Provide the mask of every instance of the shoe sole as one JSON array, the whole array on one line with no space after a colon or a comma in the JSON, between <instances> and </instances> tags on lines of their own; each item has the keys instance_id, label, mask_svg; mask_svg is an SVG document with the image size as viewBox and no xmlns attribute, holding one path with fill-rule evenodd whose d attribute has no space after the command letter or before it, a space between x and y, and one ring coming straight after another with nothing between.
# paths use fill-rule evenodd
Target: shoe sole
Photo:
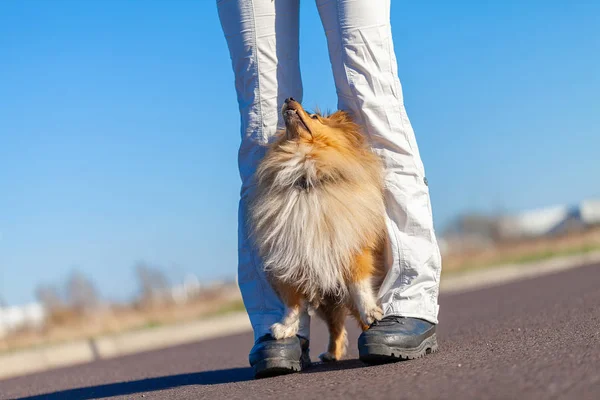
<instances>
[{"instance_id":1,"label":"shoe sole","mask_svg":"<svg viewBox=\"0 0 600 400\"><path fill-rule=\"evenodd\" d=\"M415 359L423 357L427 354L436 352L438 349L436 334L433 335L425 339L418 347L410 349L402 348L397 348L381 344L372 344L364 345L359 351L359 359L368 364L381 364Z\"/></svg>"},{"instance_id":2,"label":"shoe sole","mask_svg":"<svg viewBox=\"0 0 600 400\"><path fill-rule=\"evenodd\" d=\"M255 379L267 378L276 376L289 374L301 371L301 363L298 361L292 361L284 359L266 359L259 362L253 366Z\"/></svg>"},{"instance_id":3,"label":"shoe sole","mask_svg":"<svg viewBox=\"0 0 600 400\"><path fill-rule=\"evenodd\" d=\"M255 379L260 379L290 374L302 371L303 369L308 368L311 364L310 360L307 355L303 355L302 359L298 361L293 361L288 359L278 358L270 358L262 360L253 366L254 374Z\"/></svg>"}]
</instances>

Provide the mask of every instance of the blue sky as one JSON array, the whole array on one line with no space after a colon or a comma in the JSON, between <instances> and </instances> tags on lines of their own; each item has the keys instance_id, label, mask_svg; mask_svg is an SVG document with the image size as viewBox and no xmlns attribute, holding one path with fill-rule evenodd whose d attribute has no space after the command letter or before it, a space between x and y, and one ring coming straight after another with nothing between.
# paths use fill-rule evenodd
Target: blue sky
<instances>
[{"instance_id":1,"label":"blue sky","mask_svg":"<svg viewBox=\"0 0 600 400\"><path fill-rule=\"evenodd\" d=\"M236 274L236 218L239 181L236 162L239 133L239 120L228 51L220 29L214 1L66 1L25 0L0 3L0 298L15 304L30 301L37 283L60 283L76 268L95 280L104 297L124 300L135 293L132 267L137 259L163 266L173 281L192 271L207 281ZM600 3L544 1L440 1L393 1L392 17L395 45L407 109L415 130L430 184L436 224L440 230L453 216L467 210L510 211L600 197L600 128ZM332 109L337 105L324 34L313 1L301 2L301 59L306 105Z\"/></svg>"}]
</instances>

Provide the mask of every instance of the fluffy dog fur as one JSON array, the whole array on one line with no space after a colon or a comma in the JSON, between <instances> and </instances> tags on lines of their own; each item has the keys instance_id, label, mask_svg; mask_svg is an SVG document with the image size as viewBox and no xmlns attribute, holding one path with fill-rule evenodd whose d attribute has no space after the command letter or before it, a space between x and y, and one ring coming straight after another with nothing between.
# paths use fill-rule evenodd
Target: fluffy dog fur
<instances>
[{"instance_id":1,"label":"fluffy dog fur","mask_svg":"<svg viewBox=\"0 0 600 400\"><path fill-rule=\"evenodd\" d=\"M386 235L382 167L379 157L371 152L360 129L344 111L338 111L329 116L307 113L297 101L287 99L282 111L287 128L270 148L257 171L257 185L250 209L253 232L270 282L287 306L285 317L271 328L273 336L278 339L296 335L299 327L299 317L310 305L326 322L330 332L328 351L320 356L323 361L340 360L345 353L347 344L344 323L348 311L354 315L364 330L382 315L382 309L377 305L374 293L375 282L384 275L382 253Z\"/></svg>"}]
</instances>

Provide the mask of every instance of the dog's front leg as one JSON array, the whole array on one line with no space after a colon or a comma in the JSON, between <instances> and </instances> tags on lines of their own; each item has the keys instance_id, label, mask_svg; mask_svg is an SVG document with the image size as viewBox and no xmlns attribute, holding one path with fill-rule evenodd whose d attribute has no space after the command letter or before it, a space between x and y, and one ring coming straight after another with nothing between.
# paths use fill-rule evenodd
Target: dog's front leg
<instances>
[{"instance_id":1,"label":"dog's front leg","mask_svg":"<svg viewBox=\"0 0 600 400\"><path fill-rule=\"evenodd\" d=\"M383 316L382 308L378 306L371 286L371 279L364 279L364 280L350 284L350 292L354 305L360 317L363 326L363 330L375 321L380 320Z\"/></svg>"},{"instance_id":2,"label":"dog's front leg","mask_svg":"<svg viewBox=\"0 0 600 400\"><path fill-rule=\"evenodd\" d=\"M283 288L279 287L282 299L286 304L286 311L281 322L273 324L271 327L272 336L276 339L282 339L292 337L298 333L301 314L307 311L307 302L296 292L288 288Z\"/></svg>"},{"instance_id":3,"label":"dog's front leg","mask_svg":"<svg viewBox=\"0 0 600 400\"><path fill-rule=\"evenodd\" d=\"M372 285L372 274L374 270L373 257L372 252L368 249L363 251L360 255L356 257L352 280L349 285L349 291L355 311L358 313L363 330L367 329L369 325L383 317L383 313L381 307L377 304Z\"/></svg>"}]
</instances>

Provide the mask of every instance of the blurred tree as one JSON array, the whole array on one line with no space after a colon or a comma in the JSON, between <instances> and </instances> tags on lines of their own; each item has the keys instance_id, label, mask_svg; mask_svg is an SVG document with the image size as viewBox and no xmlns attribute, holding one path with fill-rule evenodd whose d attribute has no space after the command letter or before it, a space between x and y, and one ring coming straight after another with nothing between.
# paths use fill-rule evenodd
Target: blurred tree
<instances>
[{"instance_id":1,"label":"blurred tree","mask_svg":"<svg viewBox=\"0 0 600 400\"><path fill-rule=\"evenodd\" d=\"M86 277L79 271L74 271L69 278L66 285L66 293L68 301L70 307L79 312L85 312L97 307L99 304L99 296L93 282Z\"/></svg>"},{"instance_id":2,"label":"blurred tree","mask_svg":"<svg viewBox=\"0 0 600 400\"><path fill-rule=\"evenodd\" d=\"M37 287L35 291L35 295L37 300L43 305L48 312L52 312L60 308L64 307L64 302L60 295L58 290L55 286L51 285L46 285L42 284Z\"/></svg>"},{"instance_id":3,"label":"blurred tree","mask_svg":"<svg viewBox=\"0 0 600 400\"><path fill-rule=\"evenodd\" d=\"M169 281L164 273L160 268L152 266L144 262L138 262L135 267L135 271L140 288L140 302L145 305L154 304L164 299L165 295L170 287Z\"/></svg>"}]
</instances>

